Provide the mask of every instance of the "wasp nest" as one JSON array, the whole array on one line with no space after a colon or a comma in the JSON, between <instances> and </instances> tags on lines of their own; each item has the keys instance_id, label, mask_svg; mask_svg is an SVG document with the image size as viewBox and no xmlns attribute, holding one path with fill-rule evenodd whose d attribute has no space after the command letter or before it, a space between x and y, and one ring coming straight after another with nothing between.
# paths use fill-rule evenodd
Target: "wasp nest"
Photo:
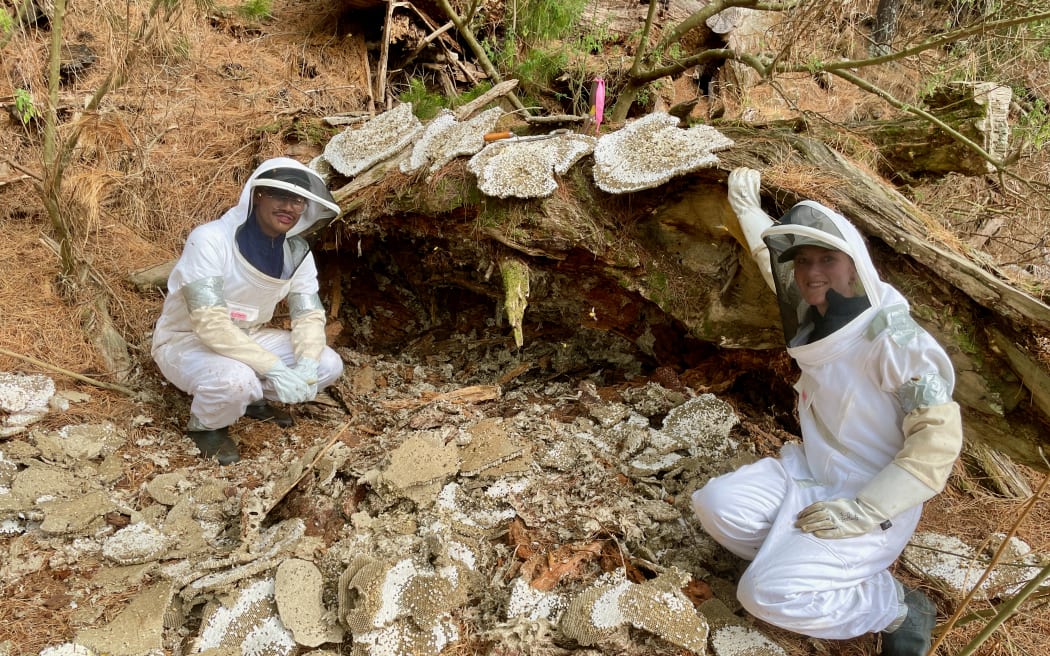
<instances>
[{"instance_id":1,"label":"wasp nest","mask_svg":"<svg viewBox=\"0 0 1050 656\"><path fill-rule=\"evenodd\" d=\"M252 654L258 656L288 656L297 650L296 643L290 631L281 623L274 597L275 583L273 577L254 581L237 594L232 604L214 606L205 611L205 618L197 645L193 652L202 652L209 649L221 649L243 654Z\"/></svg>"},{"instance_id":2,"label":"wasp nest","mask_svg":"<svg viewBox=\"0 0 1050 656\"><path fill-rule=\"evenodd\" d=\"M122 565L139 564L159 560L168 549L170 538L145 522L136 522L119 530L107 539L102 545L102 554L107 559Z\"/></svg>"},{"instance_id":3,"label":"wasp nest","mask_svg":"<svg viewBox=\"0 0 1050 656\"><path fill-rule=\"evenodd\" d=\"M394 155L416 138L423 129L423 125L412 113L412 103L403 103L392 109L383 113L368 121L358 128L349 128L332 138L325 147L323 155L335 170L346 176L353 176Z\"/></svg>"},{"instance_id":4,"label":"wasp nest","mask_svg":"<svg viewBox=\"0 0 1050 656\"><path fill-rule=\"evenodd\" d=\"M983 565L978 567L973 564L989 558L1001 547L1005 536L1000 533L992 536L982 553L957 537L930 532L920 532L915 534L903 553L902 561L907 569L918 576L937 583L939 588L951 596L960 600L967 594L983 571ZM982 583L978 596L988 599L1003 598L1017 594L1026 583L1037 575L1048 563L1048 557L1033 552L1028 544L1014 536L1004 547L999 557L999 564ZM1045 582L1042 587L1046 589L1050 584Z\"/></svg>"},{"instance_id":5,"label":"wasp nest","mask_svg":"<svg viewBox=\"0 0 1050 656\"><path fill-rule=\"evenodd\" d=\"M740 446L731 436L731 430L739 423L739 419L728 404L711 394L702 394L675 407L668 412L660 430L656 430L639 421L628 422L616 431L623 436L621 456L626 462L627 473L634 477L645 477L674 470L686 456L729 457L735 454Z\"/></svg>"},{"instance_id":6,"label":"wasp nest","mask_svg":"<svg viewBox=\"0 0 1050 656\"><path fill-rule=\"evenodd\" d=\"M274 596L283 625L291 631L297 643L309 647L317 647L325 643L334 643L341 642L343 638L343 630L335 621L334 614L327 611L322 601L323 579L321 572L312 562L290 557L282 562L276 572Z\"/></svg>"},{"instance_id":7,"label":"wasp nest","mask_svg":"<svg viewBox=\"0 0 1050 656\"><path fill-rule=\"evenodd\" d=\"M698 613L692 603L681 591L690 579L689 575L672 567L668 572L642 584L635 584L625 579L621 573L611 573L599 577L592 586L571 601L559 624L563 634L585 646L613 643L631 626L648 632L676 645L697 653L705 653L709 628L706 619Z\"/></svg>"},{"instance_id":8,"label":"wasp nest","mask_svg":"<svg viewBox=\"0 0 1050 656\"><path fill-rule=\"evenodd\" d=\"M25 431L27 426L42 418L49 411L51 399L55 394L55 384L50 378L40 375L25 375L14 373L0 372L0 437L7 437Z\"/></svg>"},{"instance_id":9,"label":"wasp nest","mask_svg":"<svg viewBox=\"0 0 1050 656\"><path fill-rule=\"evenodd\" d=\"M717 656L787 656L787 652L781 647L759 632L753 629L738 625L729 625L713 630L711 639L712 649Z\"/></svg>"},{"instance_id":10,"label":"wasp nest","mask_svg":"<svg viewBox=\"0 0 1050 656\"><path fill-rule=\"evenodd\" d=\"M551 195L557 188L556 175L562 175L581 158L593 152L597 140L589 136L571 133L564 133L540 139L509 139L491 143L469 160L468 169L477 176L479 190L486 195L497 197L539 198Z\"/></svg>"},{"instance_id":11,"label":"wasp nest","mask_svg":"<svg viewBox=\"0 0 1050 656\"><path fill-rule=\"evenodd\" d=\"M404 173L410 173L415 171L429 163L428 173L433 173L456 157L473 155L485 147L484 134L492 131L503 112L499 107L494 107L465 122L458 122L451 111L445 110L427 125L420 139L415 143L410 157L401 163L400 170Z\"/></svg>"},{"instance_id":12,"label":"wasp nest","mask_svg":"<svg viewBox=\"0 0 1050 656\"><path fill-rule=\"evenodd\" d=\"M340 616L353 635L353 653L358 655L411 654L436 656L446 647L460 637L449 611L463 603L464 592L460 586L456 569L451 567L436 569L421 559L406 558L393 563L374 560L366 556L357 556L340 579Z\"/></svg>"},{"instance_id":13,"label":"wasp nest","mask_svg":"<svg viewBox=\"0 0 1050 656\"><path fill-rule=\"evenodd\" d=\"M677 176L717 164L718 160L712 153L732 146L734 142L713 128L701 125L679 130L677 118L664 113L656 112L637 120L620 130L601 137L594 151L594 180L602 190L612 194L626 193L659 186Z\"/></svg>"}]
</instances>

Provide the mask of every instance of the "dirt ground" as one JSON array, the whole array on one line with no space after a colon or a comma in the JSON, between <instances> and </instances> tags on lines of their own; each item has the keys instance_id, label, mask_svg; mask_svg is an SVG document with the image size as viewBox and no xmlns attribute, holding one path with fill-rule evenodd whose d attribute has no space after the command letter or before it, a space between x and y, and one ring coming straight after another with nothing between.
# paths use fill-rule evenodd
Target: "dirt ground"
<instances>
[{"instance_id":1,"label":"dirt ground","mask_svg":"<svg viewBox=\"0 0 1050 656\"><path fill-rule=\"evenodd\" d=\"M324 298L338 285L345 300L330 333L347 366L345 376L321 402L295 409L298 424L287 430L242 418L232 429L245 460L225 469L201 460L182 433L189 401L164 381L149 358L149 338L163 295L131 286L127 274L175 258L189 229L225 210L256 161L280 154L307 161L320 151L319 117L368 109L360 63L368 36L340 26L341 3L274 2L274 19L257 25L218 11L171 15L168 32L135 57L127 84L112 93L85 132L64 200L86 226L76 247L105 291L132 358L132 369L114 377L81 327L90 298L68 297L46 214L28 176L38 173L39 131L9 120L0 132L0 261L0 372L49 376L68 399L21 434L0 438L0 493L26 471L44 471L39 495L0 525L0 656L33 655L76 640L107 646L110 653L192 653L210 648L232 650L243 626L221 620L258 581L276 578L277 591L248 613L263 626L293 594L281 591L281 564L316 566L286 573L314 598L296 603L311 608L386 611L369 605L383 575L408 566L421 588L396 615L401 646L420 640L416 654L689 654L700 630L678 617L621 618L601 632L584 622L571 641L550 620L590 599L621 584L644 600L673 588L695 608L739 610L731 589L745 564L711 543L691 515L687 496L709 477L756 456L773 454L790 434L791 418L769 415L768 382L716 361L683 372L652 368L636 349L615 335L528 323L520 350L491 305L464 304L425 331L393 344L381 338L401 329L366 312L372 301L328 270ZM996 494L962 461L946 491L928 504L919 530L952 536L979 550L989 536L1013 531L1036 554L1050 554L1050 507ZM986 656L1047 653L1050 613L1039 599L1026 605L975 653ZM2 98L24 87L40 95L47 31L18 34L3 50ZM939 653L956 654L981 628L970 614L990 607L987 599L969 602L900 565L899 576L928 590L938 603L940 622L961 616ZM284 633L256 643L258 653L381 653L383 636L341 641L303 621L290 648ZM876 653L875 636L840 642L806 640L737 614L722 624L758 631L787 654L856 655ZM127 46L103 15L108 3L76 4L66 32L110 62ZM109 70L101 65L84 70L62 91L60 116L71 117ZM1030 224L993 239L1004 263L1039 240ZM1028 487L1042 491L1045 472L1018 467ZM97 387L70 374L132 387L134 395ZM964 225L978 211L968 204L949 215ZM949 195L947 182L926 188L933 202ZM689 428L702 419L713 441L698 440ZM95 451L76 451L70 443L97 444ZM333 631L330 617L311 620Z\"/></svg>"}]
</instances>

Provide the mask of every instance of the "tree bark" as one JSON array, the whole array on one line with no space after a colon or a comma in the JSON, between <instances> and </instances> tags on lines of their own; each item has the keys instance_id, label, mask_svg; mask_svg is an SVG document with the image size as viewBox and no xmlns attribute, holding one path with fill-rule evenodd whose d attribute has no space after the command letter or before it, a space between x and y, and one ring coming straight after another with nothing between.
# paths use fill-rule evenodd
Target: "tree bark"
<instances>
[{"instance_id":1,"label":"tree bark","mask_svg":"<svg viewBox=\"0 0 1050 656\"><path fill-rule=\"evenodd\" d=\"M871 55L876 57L890 54L892 50L892 42L897 32L897 23L901 9L901 0L880 0L877 7L875 18L875 23L872 35Z\"/></svg>"}]
</instances>

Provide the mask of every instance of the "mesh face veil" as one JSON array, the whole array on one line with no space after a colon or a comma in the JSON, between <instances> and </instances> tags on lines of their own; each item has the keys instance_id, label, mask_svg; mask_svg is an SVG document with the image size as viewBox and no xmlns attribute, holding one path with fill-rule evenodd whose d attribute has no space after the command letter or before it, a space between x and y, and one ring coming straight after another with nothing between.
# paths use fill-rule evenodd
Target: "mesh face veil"
<instances>
[{"instance_id":1,"label":"mesh face veil","mask_svg":"<svg viewBox=\"0 0 1050 656\"><path fill-rule=\"evenodd\" d=\"M814 327L810 310L814 306L807 302L796 275L795 257L807 246L845 253L855 264L856 274L848 284L840 284L835 291L826 292L828 299L867 297L874 286L874 280L865 280L870 259L857 231L841 216L820 204L810 201L804 201L792 207L781 219L780 223L765 230L762 236L769 251L776 290L786 341L789 346L804 344Z\"/></svg>"},{"instance_id":2,"label":"mesh face veil","mask_svg":"<svg viewBox=\"0 0 1050 656\"><path fill-rule=\"evenodd\" d=\"M249 182L247 189L248 197L242 198L242 202L250 202L250 194L256 189L262 187L281 190L304 197L308 201L299 223L288 232L289 236L302 233L319 220L334 217L340 212L340 207L335 201L324 180L318 175L295 161L283 157L266 162Z\"/></svg>"}]
</instances>

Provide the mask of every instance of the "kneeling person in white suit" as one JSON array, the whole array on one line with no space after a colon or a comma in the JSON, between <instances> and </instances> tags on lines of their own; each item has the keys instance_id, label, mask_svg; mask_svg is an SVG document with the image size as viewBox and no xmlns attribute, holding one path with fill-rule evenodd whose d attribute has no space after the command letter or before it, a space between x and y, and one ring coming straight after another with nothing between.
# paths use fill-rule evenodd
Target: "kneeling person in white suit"
<instances>
[{"instance_id":1,"label":"kneeling person in white suit","mask_svg":"<svg viewBox=\"0 0 1050 656\"><path fill-rule=\"evenodd\" d=\"M884 655L925 656L930 646L937 610L920 590L906 590L888 571L916 529L924 502L943 490L962 445L960 408L951 398L955 374L946 352L910 317L908 301L894 288L879 279L861 235L845 218L819 203L806 200L792 207L777 224L761 210L758 171L737 168L729 177L729 197L757 264L778 297L788 350L802 371L795 385L803 443L784 445L778 458L765 458L709 482L692 496L693 507L705 530L732 553L751 561L738 585L738 598L748 612L776 626L817 638L846 639L881 631Z\"/></svg>"},{"instance_id":2,"label":"kneeling person in white suit","mask_svg":"<svg viewBox=\"0 0 1050 656\"><path fill-rule=\"evenodd\" d=\"M340 208L317 173L289 158L272 158L253 171L236 204L219 219L194 228L168 280L168 294L154 332L152 356L165 377L192 398L186 432L206 458L216 457L221 465L240 460L237 446L227 428L243 415L273 421L284 427L292 425L291 415L266 403L269 399L291 404L312 401L318 392L336 381L344 369L340 357L325 343L325 312L318 294L317 269L307 241L298 235L319 220L334 217ZM265 327L279 302L286 299L291 319L291 331Z\"/></svg>"}]
</instances>

